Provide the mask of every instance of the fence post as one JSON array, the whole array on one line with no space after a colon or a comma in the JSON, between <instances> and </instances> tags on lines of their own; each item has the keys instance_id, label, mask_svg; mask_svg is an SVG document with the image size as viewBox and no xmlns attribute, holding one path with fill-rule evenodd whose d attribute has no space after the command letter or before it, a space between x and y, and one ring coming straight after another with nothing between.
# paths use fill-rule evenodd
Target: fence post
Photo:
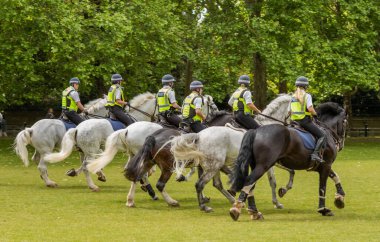
<instances>
[{"instance_id":1,"label":"fence post","mask_svg":"<svg viewBox=\"0 0 380 242\"><path fill-rule=\"evenodd\" d=\"M367 137L368 135L368 124L365 120L364 127L364 136Z\"/></svg>"}]
</instances>

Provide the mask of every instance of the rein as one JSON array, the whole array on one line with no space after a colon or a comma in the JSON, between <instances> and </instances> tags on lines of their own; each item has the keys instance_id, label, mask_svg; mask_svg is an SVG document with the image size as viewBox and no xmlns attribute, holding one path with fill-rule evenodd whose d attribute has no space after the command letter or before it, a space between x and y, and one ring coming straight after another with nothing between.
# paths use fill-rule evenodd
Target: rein
<instances>
[{"instance_id":1,"label":"rein","mask_svg":"<svg viewBox=\"0 0 380 242\"><path fill-rule=\"evenodd\" d=\"M152 121L154 121L154 117L155 111L154 111L153 115L150 114L144 111L132 106L128 104L129 107L143 114L148 117L150 117Z\"/></svg>"},{"instance_id":2,"label":"rein","mask_svg":"<svg viewBox=\"0 0 380 242\"><path fill-rule=\"evenodd\" d=\"M289 125L285 122L270 116L260 113L257 114L260 115L269 119L279 122L285 126L287 126Z\"/></svg>"}]
</instances>

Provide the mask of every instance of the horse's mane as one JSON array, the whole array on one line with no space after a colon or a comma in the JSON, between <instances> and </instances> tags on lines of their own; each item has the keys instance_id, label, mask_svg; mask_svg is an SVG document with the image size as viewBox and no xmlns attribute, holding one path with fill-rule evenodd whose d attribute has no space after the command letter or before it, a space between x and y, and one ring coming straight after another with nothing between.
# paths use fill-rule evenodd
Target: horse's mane
<instances>
[{"instance_id":1,"label":"horse's mane","mask_svg":"<svg viewBox=\"0 0 380 242\"><path fill-rule=\"evenodd\" d=\"M140 94L134 97L130 102L131 106L135 107L139 107L145 103L148 100L154 99L155 97L152 93L148 92L146 92L141 94Z\"/></svg>"},{"instance_id":2,"label":"horse's mane","mask_svg":"<svg viewBox=\"0 0 380 242\"><path fill-rule=\"evenodd\" d=\"M270 116L273 116L274 113L278 112L278 108L284 104L284 103L289 104L291 99L291 95L287 94L278 94L278 97L271 101L266 107L263 111L263 114ZM261 121L268 119L263 116L257 115L256 118L256 120Z\"/></svg>"},{"instance_id":3,"label":"horse's mane","mask_svg":"<svg viewBox=\"0 0 380 242\"><path fill-rule=\"evenodd\" d=\"M93 108L93 112L94 110L95 112L101 109L102 108L104 108L104 104L106 103L106 99L104 98L100 98L90 101L83 106L87 109L92 108Z\"/></svg>"},{"instance_id":4,"label":"horse's mane","mask_svg":"<svg viewBox=\"0 0 380 242\"><path fill-rule=\"evenodd\" d=\"M334 116L338 115L345 111L341 106L340 108L339 104L332 102L321 103L317 108L316 106L316 111L318 114L319 115L326 116L324 115Z\"/></svg>"}]
</instances>

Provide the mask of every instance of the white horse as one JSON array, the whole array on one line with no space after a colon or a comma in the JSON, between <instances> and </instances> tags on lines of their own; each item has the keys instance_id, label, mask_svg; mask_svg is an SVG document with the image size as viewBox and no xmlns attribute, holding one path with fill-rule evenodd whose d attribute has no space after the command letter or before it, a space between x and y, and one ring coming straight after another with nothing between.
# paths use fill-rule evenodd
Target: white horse
<instances>
[{"instance_id":1,"label":"white horse","mask_svg":"<svg viewBox=\"0 0 380 242\"><path fill-rule=\"evenodd\" d=\"M45 154L52 152L54 148L60 147L62 139L66 131L65 125L61 120L55 119L43 119L38 121L31 127L20 131L16 137L14 143L14 148L16 153L22 160L25 166L29 166L29 162L27 145L33 146L35 150L32 160L38 163L38 168L40 172L40 176L48 187L56 187L57 183L53 181L48 177L47 164L43 158ZM88 110L89 114L93 114L101 116L105 116L107 112L104 106L105 101L101 98L88 102L85 106Z\"/></svg>"},{"instance_id":2,"label":"white horse","mask_svg":"<svg viewBox=\"0 0 380 242\"><path fill-rule=\"evenodd\" d=\"M214 126L203 130L197 134L186 134L179 136L173 138L171 142L171 150L175 159L175 170L177 177L181 176L184 169L191 163L195 166L201 166L204 172L197 182L196 187L199 205L201 210L207 212L212 211L212 208L205 205L202 196L202 192L206 184L213 178L213 184L232 204L236 199L228 192L224 190L220 178L220 170L228 170L234 163L238 155L244 132L226 127L218 127ZM263 114L273 118L269 119L264 116L260 116L256 119L262 124L267 124L279 121L283 122L287 117L288 112L287 110L291 97L288 95L283 95L271 102L263 112ZM272 200L276 207L283 206L276 201ZM273 170L267 175L273 177ZM272 186L272 191L275 190ZM295 174L292 172L291 176ZM291 187L292 184L287 185Z\"/></svg>"},{"instance_id":3,"label":"white horse","mask_svg":"<svg viewBox=\"0 0 380 242\"><path fill-rule=\"evenodd\" d=\"M80 151L81 167L75 170L73 169L68 172L68 175L75 176L83 171L85 175L88 186L92 191L98 191L99 187L95 185L87 169L87 160L95 158L95 155L102 152L101 147L105 144L107 137L113 133L114 131L110 122L105 119L90 119L81 123L75 128L69 130L64 136L62 142L62 147L60 151L56 153L49 153L44 156L44 160L50 163L54 163L59 162L67 158L72 152L75 145ZM148 92L135 96L130 102L130 107L129 114L135 119L139 121L150 121L154 115L156 107L155 102L155 96ZM100 170L98 173L98 179L105 182L105 177Z\"/></svg>"},{"instance_id":4,"label":"white horse","mask_svg":"<svg viewBox=\"0 0 380 242\"><path fill-rule=\"evenodd\" d=\"M125 129L116 131L108 137L105 146L105 150L99 154L97 159L92 160L88 160L87 168L90 172L95 173L99 172L107 165L111 162L118 151L126 152L128 156L128 162L140 149L143 145L146 137L152 134L157 130L162 128L162 126L156 123L142 122L138 122L132 124ZM203 111L208 117L212 116L218 111L212 97L208 95L205 95L204 98L205 105ZM135 207L134 199L136 183L132 183L132 184L128 193L127 198L126 206L131 207ZM146 176L143 178L144 186L153 193L154 192L149 183ZM151 195L153 198L155 197Z\"/></svg>"}]
</instances>

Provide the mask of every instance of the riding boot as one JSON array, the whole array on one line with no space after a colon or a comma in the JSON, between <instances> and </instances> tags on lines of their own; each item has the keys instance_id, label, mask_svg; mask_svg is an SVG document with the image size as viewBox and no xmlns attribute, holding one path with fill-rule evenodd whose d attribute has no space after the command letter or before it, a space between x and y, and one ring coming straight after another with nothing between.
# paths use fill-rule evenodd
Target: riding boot
<instances>
[{"instance_id":1,"label":"riding boot","mask_svg":"<svg viewBox=\"0 0 380 242\"><path fill-rule=\"evenodd\" d=\"M314 161L322 163L324 162L322 157L321 156L320 152L325 142L325 137L320 137L322 138L319 138L317 142L314 150L312 154L311 155L311 160Z\"/></svg>"}]
</instances>

